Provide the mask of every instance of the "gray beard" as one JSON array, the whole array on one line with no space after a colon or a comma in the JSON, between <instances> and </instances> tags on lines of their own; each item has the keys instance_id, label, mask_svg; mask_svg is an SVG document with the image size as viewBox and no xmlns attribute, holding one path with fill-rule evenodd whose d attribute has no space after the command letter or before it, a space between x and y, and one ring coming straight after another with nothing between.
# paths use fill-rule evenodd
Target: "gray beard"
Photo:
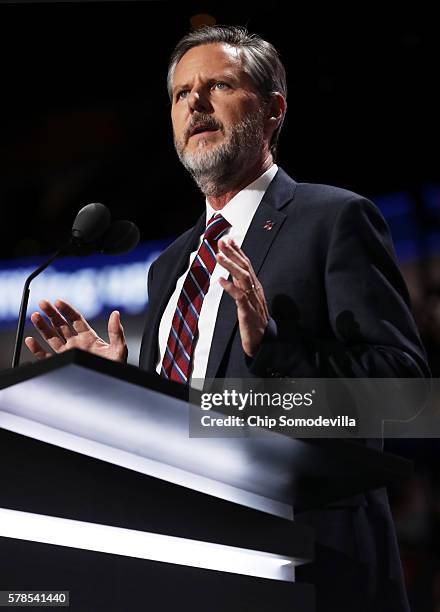
<instances>
[{"instance_id":1,"label":"gray beard","mask_svg":"<svg viewBox=\"0 0 440 612\"><path fill-rule=\"evenodd\" d=\"M240 182L241 177L247 173L252 162L257 159L263 147L264 139L262 120L262 112L257 112L256 114L246 118L232 128L228 139L223 143L204 152L204 146L194 153L187 153L180 143L174 140L176 151L181 162L191 175L202 192L207 197L218 197L234 189Z\"/></svg>"}]
</instances>

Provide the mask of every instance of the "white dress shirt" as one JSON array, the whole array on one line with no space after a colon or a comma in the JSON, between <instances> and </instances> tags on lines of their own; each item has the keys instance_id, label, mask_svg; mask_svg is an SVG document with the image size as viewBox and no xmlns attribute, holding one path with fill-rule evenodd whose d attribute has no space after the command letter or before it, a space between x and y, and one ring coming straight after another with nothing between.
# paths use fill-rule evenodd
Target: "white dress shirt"
<instances>
[{"instance_id":1,"label":"white dress shirt","mask_svg":"<svg viewBox=\"0 0 440 612\"><path fill-rule=\"evenodd\" d=\"M237 245L241 246L256 211L268 187L278 170L274 163L267 171L232 198L221 211L216 211L206 202L206 218L207 222L216 212L220 212L231 225L223 237L233 238ZM208 291L203 301L198 324L198 336L193 353L193 365L190 382L193 386L200 387L199 383L193 384L197 379L204 379L206 372L213 334L223 289L219 283L219 277L227 278L230 273L217 263L212 274ZM159 358L156 369L159 374L169 335L172 321L184 282L201 243L202 234L196 249L190 255L188 266L183 274L177 281L175 289L171 296L162 316L159 328Z\"/></svg>"}]
</instances>

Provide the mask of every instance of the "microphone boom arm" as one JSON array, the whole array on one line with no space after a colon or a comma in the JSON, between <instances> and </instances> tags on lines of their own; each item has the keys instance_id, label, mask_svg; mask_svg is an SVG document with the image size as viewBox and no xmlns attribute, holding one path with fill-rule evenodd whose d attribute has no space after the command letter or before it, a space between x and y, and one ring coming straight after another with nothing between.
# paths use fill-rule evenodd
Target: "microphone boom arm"
<instances>
[{"instance_id":1,"label":"microphone boom arm","mask_svg":"<svg viewBox=\"0 0 440 612\"><path fill-rule=\"evenodd\" d=\"M28 303L30 292L30 284L32 280L48 267L54 260L64 254L64 249L60 249L55 253L28 276L25 282L23 290L19 314L12 364L12 368L19 366L26 316Z\"/></svg>"}]
</instances>

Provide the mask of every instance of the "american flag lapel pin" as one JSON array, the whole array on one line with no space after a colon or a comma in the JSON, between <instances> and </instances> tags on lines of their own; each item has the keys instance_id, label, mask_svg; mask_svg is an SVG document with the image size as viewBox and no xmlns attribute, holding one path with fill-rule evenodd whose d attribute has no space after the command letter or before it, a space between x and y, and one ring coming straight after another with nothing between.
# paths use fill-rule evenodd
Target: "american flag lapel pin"
<instances>
[{"instance_id":1,"label":"american flag lapel pin","mask_svg":"<svg viewBox=\"0 0 440 612\"><path fill-rule=\"evenodd\" d=\"M262 228L268 231L272 230L273 226L274 226L274 222L271 220L267 220Z\"/></svg>"}]
</instances>

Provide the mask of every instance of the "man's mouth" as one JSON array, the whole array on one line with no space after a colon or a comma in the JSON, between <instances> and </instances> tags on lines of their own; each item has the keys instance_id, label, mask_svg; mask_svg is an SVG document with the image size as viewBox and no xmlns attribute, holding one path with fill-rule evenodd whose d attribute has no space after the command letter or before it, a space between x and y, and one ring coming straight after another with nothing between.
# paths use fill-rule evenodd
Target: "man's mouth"
<instances>
[{"instance_id":1,"label":"man's mouth","mask_svg":"<svg viewBox=\"0 0 440 612\"><path fill-rule=\"evenodd\" d=\"M189 138L199 135L203 135L205 136L211 133L216 132L220 129L215 126L203 124L199 124L192 127L189 132Z\"/></svg>"}]
</instances>

